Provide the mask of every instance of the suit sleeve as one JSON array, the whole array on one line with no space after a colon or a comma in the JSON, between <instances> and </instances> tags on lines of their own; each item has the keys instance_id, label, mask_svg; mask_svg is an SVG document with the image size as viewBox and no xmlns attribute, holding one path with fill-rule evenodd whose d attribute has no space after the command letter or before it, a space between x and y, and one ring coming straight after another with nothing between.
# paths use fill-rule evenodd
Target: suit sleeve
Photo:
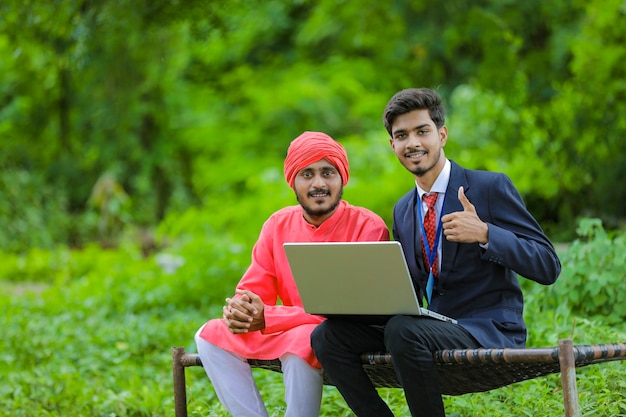
<instances>
[{"instance_id":1,"label":"suit sleeve","mask_svg":"<svg viewBox=\"0 0 626 417\"><path fill-rule=\"evenodd\" d=\"M561 265L555 250L538 223L527 209L521 197L509 178L504 174L496 176L490 184L488 192L489 210L487 223L489 230L489 244L482 257L512 270L524 277L545 285L553 284L560 273Z\"/></svg>"}]
</instances>

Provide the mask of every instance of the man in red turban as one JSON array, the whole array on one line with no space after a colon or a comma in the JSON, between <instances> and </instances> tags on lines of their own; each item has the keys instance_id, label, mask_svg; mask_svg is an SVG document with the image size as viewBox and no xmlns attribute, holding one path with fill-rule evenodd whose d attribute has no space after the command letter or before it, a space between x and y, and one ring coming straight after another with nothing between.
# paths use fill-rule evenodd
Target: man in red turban
<instances>
[{"instance_id":1,"label":"man in red turban","mask_svg":"<svg viewBox=\"0 0 626 417\"><path fill-rule=\"evenodd\" d=\"M294 190L299 204L278 210L266 220L252 252L252 262L238 284L234 296L227 299L222 318L210 320L199 329L195 337L199 356L221 402L233 416L268 416L246 359L280 359L284 376L286 409L285 417L314 417L319 415L323 382L321 367L310 346L310 333L324 319L305 312L283 248L284 242L363 241L389 240L389 231L384 222L378 215L364 208L353 206L342 199L343 189L349 178L349 165L345 149L328 135L318 132L305 132L291 142L284 165L285 179ZM325 266L320 259L320 270Z\"/></svg>"}]
</instances>

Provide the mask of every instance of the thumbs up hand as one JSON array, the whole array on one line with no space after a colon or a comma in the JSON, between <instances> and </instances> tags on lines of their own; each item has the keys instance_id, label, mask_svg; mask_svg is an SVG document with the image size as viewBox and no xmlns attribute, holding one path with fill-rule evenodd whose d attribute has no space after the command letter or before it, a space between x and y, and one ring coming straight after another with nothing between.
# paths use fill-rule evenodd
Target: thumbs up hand
<instances>
[{"instance_id":1,"label":"thumbs up hand","mask_svg":"<svg viewBox=\"0 0 626 417\"><path fill-rule=\"evenodd\" d=\"M486 223L480 220L477 214L475 207L465 195L463 187L459 187L458 194L458 198L463 207L463 211L453 212L442 217L443 229L444 236L450 241L466 243L477 243L486 244L488 241L488 227Z\"/></svg>"}]
</instances>

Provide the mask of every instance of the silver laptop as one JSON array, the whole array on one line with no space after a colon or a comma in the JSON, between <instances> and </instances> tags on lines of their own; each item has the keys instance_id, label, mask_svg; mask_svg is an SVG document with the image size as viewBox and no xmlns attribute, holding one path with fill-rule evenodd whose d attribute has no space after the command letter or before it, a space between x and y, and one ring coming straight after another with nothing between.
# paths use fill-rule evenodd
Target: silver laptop
<instances>
[{"instance_id":1,"label":"silver laptop","mask_svg":"<svg viewBox=\"0 0 626 417\"><path fill-rule=\"evenodd\" d=\"M455 323L455 320L420 306L400 243L396 241L382 241L380 242L314 242L284 243L284 248L306 312L324 316L365 316L422 315Z\"/></svg>"}]
</instances>

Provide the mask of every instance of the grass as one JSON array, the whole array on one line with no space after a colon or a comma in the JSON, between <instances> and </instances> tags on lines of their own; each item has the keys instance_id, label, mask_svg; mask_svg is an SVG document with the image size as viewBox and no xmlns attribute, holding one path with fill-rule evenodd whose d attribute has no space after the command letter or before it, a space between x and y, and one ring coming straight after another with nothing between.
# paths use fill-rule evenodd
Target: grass
<instances>
[{"instance_id":1,"label":"grass","mask_svg":"<svg viewBox=\"0 0 626 417\"><path fill-rule=\"evenodd\" d=\"M104 251L93 247L80 251L60 250L43 254L34 272L14 255L2 254L2 267L12 279L0 281L0 329L0 417L32 416L55 417L65 416L106 417L172 416L174 408L171 372L171 346L184 346L194 352L193 335L198 327L209 318L218 317L223 298L233 287L245 262L234 263L222 255L220 264L210 253L195 257L173 274L163 271L152 257L144 259L134 248ZM558 374L483 393L444 398L449 416L563 416L562 394ZM527 302L526 318L530 329L529 347L554 346L562 337L573 337L576 344L626 341L625 329L578 317L565 306L545 308L541 285L524 285ZM626 416L626 383L624 361L579 369L578 390L582 416ZM187 372L189 416L226 416L203 370L191 367ZM271 416L280 416L284 414L283 388L280 374L255 369L255 375ZM353 415L334 387L325 387L321 416L349 416ZM398 416L409 414L401 391L397 389L381 389L380 393Z\"/></svg>"}]
</instances>

